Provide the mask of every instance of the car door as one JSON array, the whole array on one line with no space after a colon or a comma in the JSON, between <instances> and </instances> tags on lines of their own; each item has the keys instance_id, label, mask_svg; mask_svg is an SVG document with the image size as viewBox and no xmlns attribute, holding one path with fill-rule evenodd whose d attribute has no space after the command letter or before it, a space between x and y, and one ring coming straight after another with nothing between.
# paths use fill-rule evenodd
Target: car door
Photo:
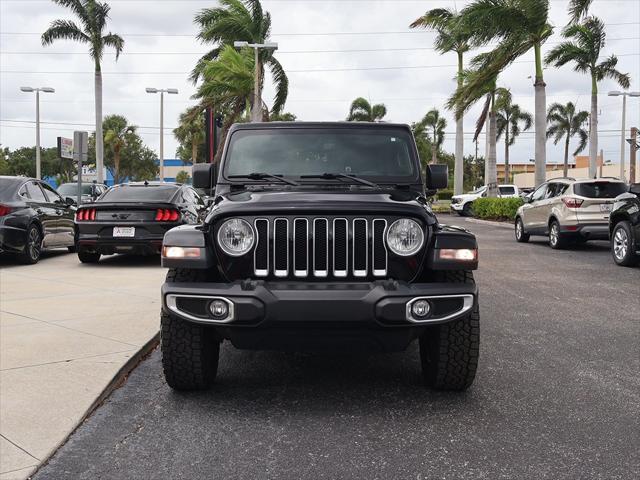
<instances>
[{"instance_id":1,"label":"car door","mask_svg":"<svg viewBox=\"0 0 640 480\"><path fill-rule=\"evenodd\" d=\"M75 224L74 223L75 209L68 205L65 200L46 183L41 183L41 185L49 202L54 208L57 216L56 235L56 244L64 246L70 246L74 245Z\"/></svg>"},{"instance_id":2,"label":"car door","mask_svg":"<svg viewBox=\"0 0 640 480\"><path fill-rule=\"evenodd\" d=\"M548 183L543 184L531 194L531 201L524 206L522 215L524 227L527 232L533 233L542 228L543 224L541 209L541 203L544 199L547 192Z\"/></svg>"},{"instance_id":3,"label":"car door","mask_svg":"<svg viewBox=\"0 0 640 480\"><path fill-rule=\"evenodd\" d=\"M57 246L57 220L58 216L54 205L50 204L44 192L37 181L30 180L24 185L27 197L25 199L31 208L36 212L36 216L43 230L43 247Z\"/></svg>"}]
</instances>

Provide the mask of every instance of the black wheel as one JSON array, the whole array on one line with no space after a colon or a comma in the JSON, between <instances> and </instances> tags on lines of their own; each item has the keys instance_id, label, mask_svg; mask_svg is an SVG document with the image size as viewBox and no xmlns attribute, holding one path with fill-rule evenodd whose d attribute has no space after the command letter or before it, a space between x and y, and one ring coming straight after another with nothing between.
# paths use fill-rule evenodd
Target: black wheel
<instances>
[{"instance_id":1,"label":"black wheel","mask_svg":"<svg viewBox=\"0 0 640 480\"><path fill-rule=\"evenodd\" d=\"M208 389L213 383L217 373L220 345L220 341L216 337L214 331L205 325L189 322L162 311L161 316L161 342L162 362L164 375L168 385L173 389L182 391ZM206 276L206 272L196 270L180 269L171 269L167 275L167 282L186 282L203 281Z\"/></svg>"},{"instance_id":2,"label":"black wheel","mask_svg":"<svg viewBox=\"0 0 640 480\"><path fill-rule=\"evenodd\" d=\"M471 311L463 317L451 322L439 325L430 326L421 337L419 341L423 377L426 385L437 390L450 390L461 391L466 389L473 383L478 365L480 336L479 317L479 308L477 302ZM438 273L442 277L437 280L453 283L474 283L472 272L464 271L449 271Z\"/></svg>"},{"instance_id":3,"label":"black wheel","mask_svg":"<svg viewBox=\"0 0 640 480\"><path fill-rule=\"evenodd\" d=\"M640 257L633 252L631 225L626 221L620 221L614 227L611 238L611 249L613 258L616 264L622 266L634 266L640 262Z\"/></svg>"},{"instance_id":4,"label":"black wheel","mask_svg":"<svg viewBox=\"0 0 640 480\"><path fill-rule=\"evenodd\" d=\"M560 224L556 220L552 220L549 226L549 244L552 249L561 249L566 247L567 241L566 237L561 233L560 228Z\"/></svg>"},{"instance_id":5,"label":"black wheel","mask_svg":"<svg viewBox=\"0 0 640 480\"><path fill-rule=\"evenodd\" d=\"M525 232L523 222L521 218L517 216L515 223L515 237L517 241L517 242L524 243L528 242L530 238L530 235Z\"/></svg>"},{"instance_id":6,"label":"black wheel","mask_svg":"<svg viewBox=\"0 0 640 480\"><path fill-rule=\"evenodd\" d=\"M463 207L461 215L464 216L473 216L473 207L472 202L467 202Z\"/></svg>"},{"instance_id":7,"label":"black wheel","mask_svg":"<svg viewBox=\"0 0 640 480\"><path fill-rule=\"evenodd\" d=\"M32 223L27 230L25 247L23 253L19 257L21 263L28 264L35 264L39 261L41 254L43 237L40 228L36 225Z\"/></svg>"},{"instance_id":8,"label":"black wheel","mask_svg":"<svg viewBox=\"0 0 640 480\"><path fill-rule=\"evenodd\" d=\"M99 262L101 255L100 253L89 252L87 251L80 250L77 252L80 262L94 264Z\"/></svg>"}]
</instances>

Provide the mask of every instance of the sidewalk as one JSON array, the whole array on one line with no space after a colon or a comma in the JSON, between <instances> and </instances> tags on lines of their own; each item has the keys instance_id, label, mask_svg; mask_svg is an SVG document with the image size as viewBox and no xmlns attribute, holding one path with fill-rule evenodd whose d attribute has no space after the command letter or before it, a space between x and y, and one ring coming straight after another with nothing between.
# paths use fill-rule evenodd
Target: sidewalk
<instances>
[{"instance_id":1,"label":"sidewalk","mask_svg":"<svg viewBox=\"0 0 640 480\"><path fill-rule=\"evenodd\" d=\"M157 334L159 325L159 290L166 271L160 267L157 257L143 258L117 256L106 258L97 265L81 265L75 255L61 252L46 254L39 264L29 266L17 265L0 258L0 480L25 478L54 451L78 423L123 365Z\"/></svg>"}]
</instances>

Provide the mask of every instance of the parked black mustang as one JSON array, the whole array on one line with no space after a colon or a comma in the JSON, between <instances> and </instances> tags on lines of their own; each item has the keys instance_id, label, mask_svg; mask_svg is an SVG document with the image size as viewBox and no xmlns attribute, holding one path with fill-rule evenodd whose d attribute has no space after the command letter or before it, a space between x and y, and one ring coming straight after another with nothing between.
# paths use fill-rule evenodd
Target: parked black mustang
<instances>
[{"instance_id":1,"label":"parked black mustang","mask_svg":"<svg viewBox=\"0 0 640 480\"><path fill-rule=\"evenodd\" d=\"M20 261L27 264L36 264L40 258L43 249L60 248L67 248L72 252L74 247L74 218L75 208L72 201L65 200L46 183L32 178L20 177L0 176L0 253L17 255Z\"/></svg>"},{"instance_id":2,"label":"parked black mustang","mask_svg":"<svg viewBox=\"0 0 640 480\"><path fill-rule=\"evenodd\" d=\"M632 184L628 192L617 197L609 219L610 234L612 251L613 258L616 264L623 266L633 266L640 263L640 184Z\"/></svg>"},{"instance_id":3,"label":"parked black mustang","mask_svg":"<svg viewBox=\"0 0 640 480\"><path fill-rule=\"evenodd\" d=\"M142 182L119 185L110 188L95 202L77 209L76 222L78 235L76 244L79 260L84 263L97 263L102 255L121 253L154 255L160 253L165 232L178 225L197 223L206 206L200 195L191 186L178 184L154 182Z\"/></svg>"}]
</instances>

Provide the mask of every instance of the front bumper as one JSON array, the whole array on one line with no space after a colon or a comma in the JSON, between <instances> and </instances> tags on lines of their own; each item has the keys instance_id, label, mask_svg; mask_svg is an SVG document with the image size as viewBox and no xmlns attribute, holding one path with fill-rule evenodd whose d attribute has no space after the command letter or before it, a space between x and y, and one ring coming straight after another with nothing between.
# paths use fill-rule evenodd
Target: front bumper
<instances>
[{"instance_id":1,"label":"front bumper","mask_svg":"<svg viewBox=\"0 0 640 480\"><path fill-rule=\"evenodd\" d=\"M464 203L451 203L450 205L450 209L453 211L457 212L462 211L464 207Z\"/></svg>"},{"instance_id":2,"label":"front bumper","mask_svg":"<svg viewBox=\"0 0 640 480\"><path fill-rule=\"evenodd\" d=\"M312 283L249 281L229 283L165 283L162 288L163 308L165 312L179 317L187 321L215 326L220 337L230 339L238 348L263 349L268 348L282 349L293 345L320 343L327 340L334 345L351 334L355 337L370 337L383 351L400 351L430 325L453 321L465 315L476 306L478 293L475 284L435 283L410 284L386 280L382 281L357 283ZM216 300L226 301L231 316L216 321L209 311L209 305ZM417 319L411 312L411 304L418 299L426 299L430 305L430 315Z\"/></svg>"}]
</instances>

